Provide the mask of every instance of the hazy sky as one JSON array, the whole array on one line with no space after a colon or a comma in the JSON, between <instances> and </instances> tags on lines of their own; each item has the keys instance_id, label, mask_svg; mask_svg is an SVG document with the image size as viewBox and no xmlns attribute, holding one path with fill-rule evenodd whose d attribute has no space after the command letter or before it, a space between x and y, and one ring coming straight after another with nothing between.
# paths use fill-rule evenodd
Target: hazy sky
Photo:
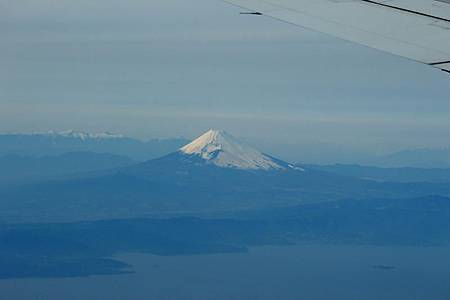
<instances>
[{"instance_id":1,"label":"hazy sky","mask_svg":"<svg viewBox=\"0 0 450 300\"><path fill-rule=\"evenodd\" d=\"M0 0L0 132L76 129L84 131L110 131L142 138L179 136L192 137L209 128L219 128L249 139L297 145L330 145L378 152L413 147L441 147L450 146L450 76L433 68L260 16L239 15L240 10L217 0Z\"/></svg>"}]
</instances>

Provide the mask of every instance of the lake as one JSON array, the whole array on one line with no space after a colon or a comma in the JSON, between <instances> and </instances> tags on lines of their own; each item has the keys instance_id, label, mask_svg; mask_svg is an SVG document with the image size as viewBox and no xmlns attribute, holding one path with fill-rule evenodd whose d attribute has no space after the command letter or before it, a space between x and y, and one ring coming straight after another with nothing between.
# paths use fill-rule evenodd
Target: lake
<instances>
[{"instance_id":1,"label":"lake","mask_svg":"<svg viewBox=\"0 0 450 300\"><path fill-rule=\"evenodd\" d=\"M450 299L450 247L383 247L361 246L300 245L294 246L250 248L248 253L219 254L184 256L161 256L137 253L128 253L115 257L132 265L135 272L131 274L49 279L14 279L0 280L0 299L17 300L46 299L44 300L137 299L286 299L337 300L361 299L406 300L422 299L445 300Z\"/></svg>"}]
</instances>

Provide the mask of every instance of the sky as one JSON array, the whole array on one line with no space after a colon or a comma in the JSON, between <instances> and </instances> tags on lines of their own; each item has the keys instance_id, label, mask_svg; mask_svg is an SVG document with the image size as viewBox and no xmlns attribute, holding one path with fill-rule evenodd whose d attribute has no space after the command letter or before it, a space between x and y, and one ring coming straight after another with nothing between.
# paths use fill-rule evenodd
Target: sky
<instances>
[{"instance_id":1,"label":"sky","mask_svg":"<svg viewBox=\"0 0 450 300\"><path fill-rule=\"evenodd\" d=\"M325 155L341 152L351 155L367 153L386 153L408 148L427 147L450 147L450 76L433 68L265 17L239 14L241 10L218 0L77 0L0 0L0 132L22 132L72 129L93 132L109 131L143 139L162 137L195 137L210 128L222 129L268 148L289 146L292 151L319 152Z\"/></svg>"}]
</instances>

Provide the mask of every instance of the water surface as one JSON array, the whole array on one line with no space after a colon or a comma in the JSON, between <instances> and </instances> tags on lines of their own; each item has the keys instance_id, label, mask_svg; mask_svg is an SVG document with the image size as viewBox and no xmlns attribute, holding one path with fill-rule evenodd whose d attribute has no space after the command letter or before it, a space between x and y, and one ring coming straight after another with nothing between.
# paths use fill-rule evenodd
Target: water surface
<instances>
[{"instance_id":1,"label":"water surface","mask_svg":"<svg viewBox=\"0 0 450 300\"><path fill-rule=\"evenodd\" d=\"M315 300L356 299L410 300L419 299L450 300L450 247L388 247L300 245L296 246L251 248L250 253L217 254L185 256L161 256L146 254L127 253L116 257L134 266L135 274L113 275L55 279L16 279L0 280L0 299L28 300L43 299L49 300L124 299L261 299L308 299Z\"/></svg>"}]
</instances>

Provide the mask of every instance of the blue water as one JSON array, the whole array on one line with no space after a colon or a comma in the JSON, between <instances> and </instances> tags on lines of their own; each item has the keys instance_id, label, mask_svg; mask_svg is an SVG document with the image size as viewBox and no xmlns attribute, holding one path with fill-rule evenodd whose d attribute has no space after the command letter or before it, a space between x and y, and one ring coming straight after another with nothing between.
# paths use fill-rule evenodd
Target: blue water
<instances>
[{"instance_id":1,"label":"blue water","mask_svg":"<svg viewBox=\"0 0 450 300\"><path fill-rule=\"evenodd\" d=\"M446 300L450 299L450 247L383 247L302 245L298 246L252 248L249 253L188 256L160 256L144 254L124 254L117 257L134 266L135 273L127 275L94 276L82 278L0 280L0 299L17 300L39 299L54 300L83 300L98 299L104 300L127 299L264 299L359 300L363 299L404 300Z\"/></svg>"}]
</instances>

